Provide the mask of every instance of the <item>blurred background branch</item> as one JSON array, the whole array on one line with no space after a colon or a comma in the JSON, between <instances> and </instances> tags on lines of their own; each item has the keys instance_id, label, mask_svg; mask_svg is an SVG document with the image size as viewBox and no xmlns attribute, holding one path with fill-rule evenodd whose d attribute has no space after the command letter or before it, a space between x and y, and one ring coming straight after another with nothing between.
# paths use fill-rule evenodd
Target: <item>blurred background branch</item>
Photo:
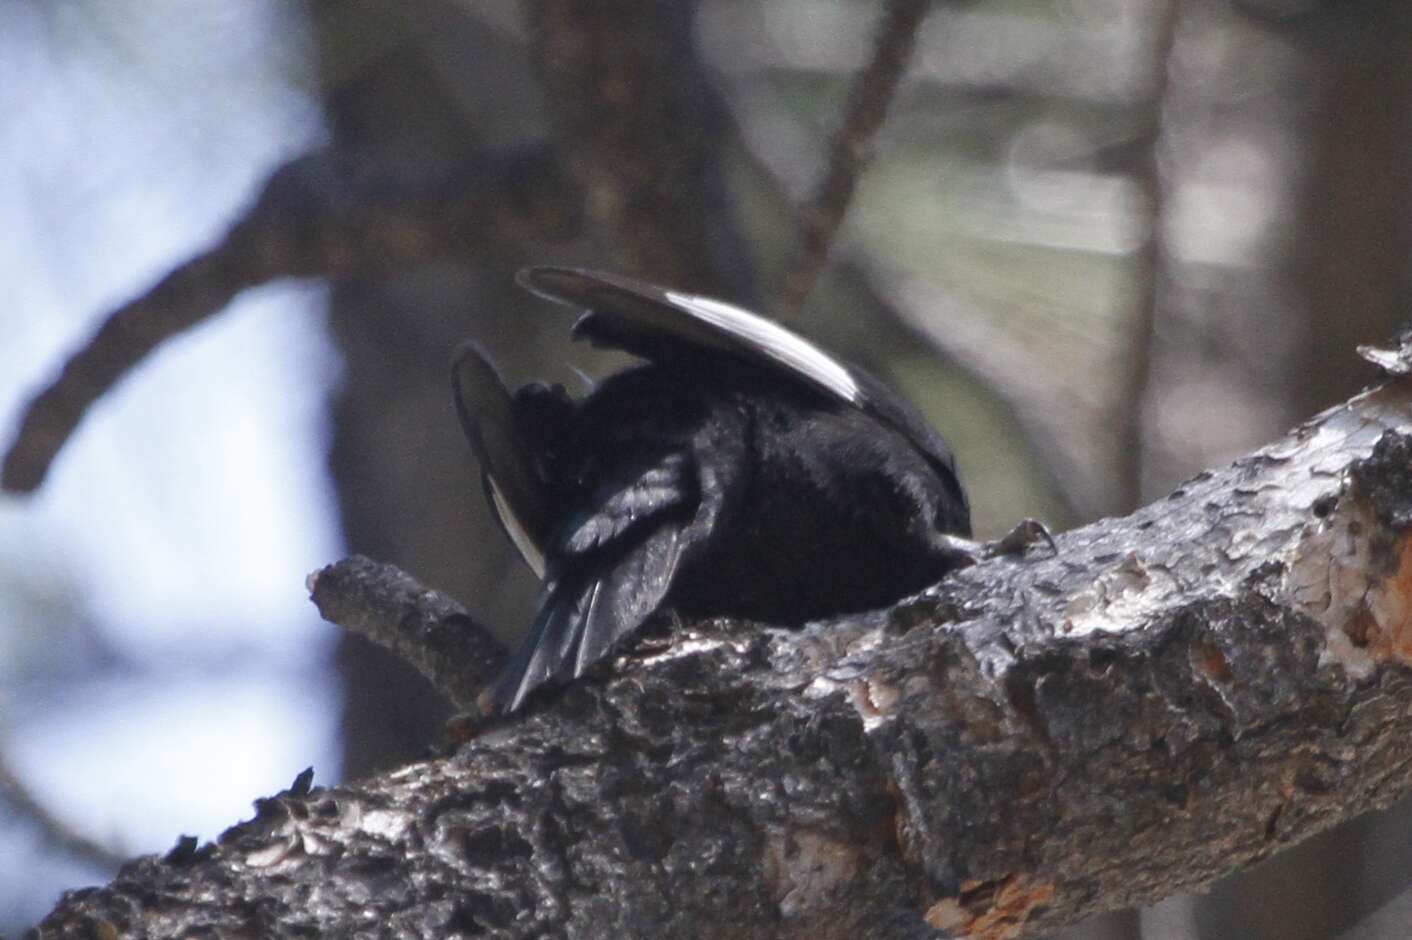
<instances>
[{"instance_id":1,"label":"blurred background branch","mask_svg":"<svg viewBox=\"0 0 1412 940\"><path fill-rule=\"evenodd\" d=\"M223 311L238 292L286 277L340 278L409 269L477 250L492 254L509 238L518 238L524 247L550 245L573 224L563 214L576 208L556 167L543 153L479 154L451 167L388 155L318 151L295 159L273 172L264 189L217 246L179 265L144 293L119 307L67 363L58 378L27 405L17 436L5 454L0 485L14 493L38 488L53 460L90 406L164 341Z\"/></svg>"},{"instance_id":2,"label":"blurred background branch","mask_svg":"<svg viewBox=\"0 0 1412 940\"><path fill-rule=\"evenodd\" d=\"M115 871L131 855L119 848L99 842L56 816L38 795L17 776L0 749L0 800L7 804L12 812L38 827L44 837L55 849L101 868Z\"/></svg>"},{"instance_id":3,"label":"blurred background branch","mask_svg":"<svg viewBox=\"0 0 1412 940\"><path fill-rule=\"evenodd\" d=\"M825 174L801 212L802 242L798 259L791 265L769 309L777 316L787 319L805 302L828 258L830 246L856 189L858 179L872 155L873 140L880 129L914 50L917 30L930 5L930 0L888 0L876 28L872 57L853 82L841 122L830 140L828 167Z\"/></svg>"}]
</instances>

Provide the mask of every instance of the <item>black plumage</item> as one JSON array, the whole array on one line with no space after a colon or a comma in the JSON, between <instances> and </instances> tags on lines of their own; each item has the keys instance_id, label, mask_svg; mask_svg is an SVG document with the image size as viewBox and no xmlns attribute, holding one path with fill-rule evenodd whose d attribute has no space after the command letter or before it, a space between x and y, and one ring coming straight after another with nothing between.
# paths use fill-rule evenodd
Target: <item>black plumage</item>
<instances>
[{"instance_id":1,"label":"black plumage","mask_svg":"<svg viewBox=\"0 0 1412 940\"><path fill-rule=\"evenodd\" d=\"M685 616L731 615L784 625L885 605L938 579L960 560L955 537L970 535L969 508L950 449L913 407L860 368L837 361L803 338L740 308L607 274L555 268L524 271L521 282L542 296L589 309L574 327L574 336L632 352L646 362L601 382L581 403L536 382L511 395L481 352L468 346L455 367L458 406L496 516L545 585L534 623L491 694L495 711L514 711L537 686L579 676L660 608L672 607Z\"/></svg>"}]
</instances>

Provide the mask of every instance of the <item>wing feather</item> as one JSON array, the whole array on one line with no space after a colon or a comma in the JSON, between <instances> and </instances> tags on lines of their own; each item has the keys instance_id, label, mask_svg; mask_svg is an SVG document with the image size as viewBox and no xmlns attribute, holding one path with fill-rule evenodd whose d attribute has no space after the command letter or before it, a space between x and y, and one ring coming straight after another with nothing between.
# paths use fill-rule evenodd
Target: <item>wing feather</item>
<instances>
[{"instance_id":1,"label":"wing feather","mask_svg":"<svg viewBox=\"0 0 1412 940\"><path fill-rule=\"evenodd\" d=\"M539 612L525 640L504 669L492 693L492 706L499 712L515 711L535 688L546 683L576 678L607 654L624 637L639 628L664 600L680 562L686 528L693 516L699 496L685 454L674 452L655 458L627 460L592 493L585 508L567 519L548 544L546 560L549 575Z\"/></svg>"},{"instance_id":2,"label":"wing feather","mask_svg":"<svg viewBox=\"0 0 1412 940\"><path fill-rule=\"evenodd\" d=\"M673 451L656 462L647 462L610 479L596 489L586 508L571 516L562 527L556 539L556 547L566 555L578 555L606 546L622 537L632 527L646 523L658 516L682 506L693 497L695 489L694 478L689 474L686 454Z\"/></svg>"},{"instance_id":3,"label":"wing feather","mask_svg":"<svg viewBox=\"0 0 1412 940\"><path fill-rule=\"evenodd\" d=\"M707 297L670 290L652 284L604 272L546 266L523 269L518 276L521 284L539 296L590 310L575 326L575 333L599 345L613 346L653 361L703 348L724 352L768 368L887 423L906 436L949 478L956 479L955 457L940 436L913 406L863 369L838 359L808 340L770 320L739 307ZM963 501L965 497L958 482L954 494Z\"/></svg>"},{"instance_id":4,"label":"wing feather","mask_svg":"<svg viewBox=\"0 0 1412 940\"><path fill-rule=\"evenodd\" d=\"M591 311L575 325L575 335L585 337L597 344L615 346L653 360L668 350L685 347L714 349L766 365L847 404L861 405L861 389L849 368L807 339L768 319L723 301L677 291L607 273L556 267L534 267L523 270L518 278L526 288L551 300L587 308Z\"/></svg>"},{"instance_id":5,"label":"wing feather","mask_svg":"<svg viewBox=\"0 0 1412 940\"><path fill-rule=\"evenodd\" d=\"M620 639L633 631L651 615L666 594L678 564L682 539L680 526L668 522L625 557L615 568L612 577L601 582L597 605L586 615L572 676L579 677L594 663L605 657Z\"/></svg>"},{"instance_id":6,"label":"wing feather","mask_svg":"<svg viewBox=\"0 0 1412 940\"><path fill-rule=\"evenodd\" d=\"M498 523L537 576L543 578L545 568L544 555L551 525L551 501L549 491L536 467L532 449L516 415L515 400L484 353L472 344L466 344L458 354L453 367L453 385L458 415L473 452L481 466L486 494Z\"/></svg>"}]
</instances>

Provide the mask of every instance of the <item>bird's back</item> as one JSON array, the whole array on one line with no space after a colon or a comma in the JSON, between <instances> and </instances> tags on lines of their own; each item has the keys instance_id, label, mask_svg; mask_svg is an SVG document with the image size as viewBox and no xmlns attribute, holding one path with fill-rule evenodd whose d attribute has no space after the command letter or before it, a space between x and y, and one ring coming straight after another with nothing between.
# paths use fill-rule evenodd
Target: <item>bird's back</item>
<instances>
[{"instance_id":1,"label":"bird's back","mask_svg":"<svg viewBox=\"0 0 1412 940\"><path fill-rule=\"evenodd\" d=\"M933 546L938 532L965 533L969 520L930 458L901 433L810 389L778 380L722 355L702 355L646 365L611 377L582 405L551 465L551 490L563 521L549 543L546 601L583 583L610 582L624 574L641 578L640 567L623 563L633 551L654 541L671 545L673 567L656 606L670 606L690 616L730 615L784 625L880 606L939 579L945 570ZM613 638L591 644L604 649L638 623L612 623Z\"/></svg>"},{"instance_id":2,"label":"bird's back","mask_svg":"<svg viewBox=\"0 0 1412 940\"><path fill-rule=\"evenodd\" d=\"M953 556L938 550L937 534L969 534L969 515L952 490L953 478L939 474L930 457L904 435L857 410L803 389L776 386L755 375L736 376L717 391L722 409L741 416L738 426L744 437L728 456L701 454L707 464L741 461L745 472L718 471L736 487L723 502L713 536L679 571L666 603L691 616L728 615L791 626L822 617L879 607L937 581Z\"/></svg>"}]
</instances>

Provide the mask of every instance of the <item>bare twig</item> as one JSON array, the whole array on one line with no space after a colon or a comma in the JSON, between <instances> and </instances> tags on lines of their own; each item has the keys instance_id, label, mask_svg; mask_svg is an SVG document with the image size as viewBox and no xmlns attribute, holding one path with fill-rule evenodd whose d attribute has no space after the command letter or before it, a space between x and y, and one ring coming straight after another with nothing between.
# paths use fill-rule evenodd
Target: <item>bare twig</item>
<instances>
[{"instance_id":1,"label":"bare twig","mask_svg":"<svg viewBox=\"0 0 1412 940\"><path fill-rule=\"evenodd\" d=\"M460 709L480 711L476 698L489 685L506 658L506 651L486 628L472 620L460 605L444 594L429 589L395 567L356 555L309 575L308 584L312 599L323 617L396 653L419 671Z\"/></svg>"},{"instance_id":2,"label":"bare twig","mask_svg":"<svg viewBox=\"0 0 1412 940\"><path fill-rule=\"evenodd\" d=\"M261 195L215 247L181 264L145 293L117 309L67 363L58 377L29 403L0 471L0 486L11 492L28 492L38 488L52 462L91 405L162 342L220 312L241 290L284 277L337 277L388 270L475 250L496 251L496 240L484 234L494 229L500 239L521 232L526 241L551 242L576 227L575 199L564 198L564 182L544 153L536 151L506 156L481 154L458 165L429 169L400 162L323 151L295 159L272 174ZM491 216L512 224L485 225Z\"/></svg>"},{"instance_id":3,"label":"bare twig","mask_svg":"<svg viewBox=\"0 0 1412 940\"><path fill-rule=\"evenodd\" d=\"M48 842L70 856L109 870L117 870L129 857L126 853L83 834L49 810L44 803L18 776L10 765L6 754L0 749L0 799L9 804L16 814L36 824Z\"/></svg>"},{"instance_id":4,"label":"bare twig","mask_svg":"<svg viewBox=\"0 0 1412 940\"><path fill-rule=\"evenodd\" d=\"M832 141L828 169L810 202L801 210L802 234L800 254L786 276L770 309L780 316L789 316L803 305L826 262L832 241L851 201L860 174L871 158L871 145L887 114L888 108L913 53L917 30L930 5L929 0L889 0L878 28L873 56L852 86L843 120Z\"/></svg>"}]
</instances>

